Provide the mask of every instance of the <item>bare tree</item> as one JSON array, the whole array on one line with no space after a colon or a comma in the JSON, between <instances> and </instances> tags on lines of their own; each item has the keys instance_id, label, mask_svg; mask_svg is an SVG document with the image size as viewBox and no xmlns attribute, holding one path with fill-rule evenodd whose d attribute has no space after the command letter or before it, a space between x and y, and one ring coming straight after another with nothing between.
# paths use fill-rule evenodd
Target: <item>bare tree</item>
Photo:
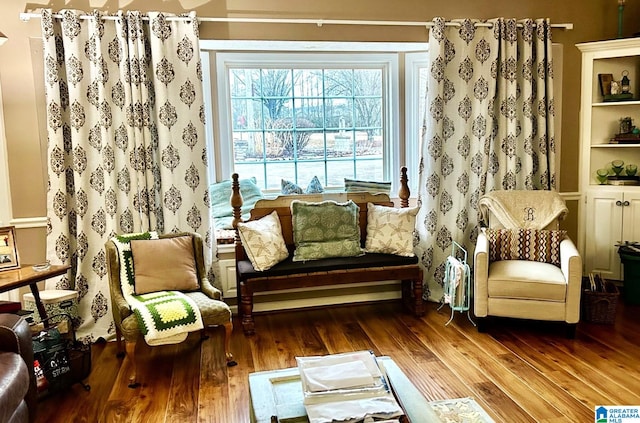
<instances>
[{"instance_id":1,"label":"bare tree","mask_svg":"<svg viewBox=\"0 0 640 423\"><path fill-rule=\"evenodd\" d=\"M353 97L355 112L355 121L361 126L369 128L374 127L379 127L381 124L381 108L382 104L378 98L372 98L367 96L376 96L380 95L381 77L380 71L356 71L349 69L344 70L338 70L327 74L325 78L327 94L338 96L346 96ZM372 129L366 129L369 137L373 136L376 131Z\"/></svg>"},{"instance_id":2,"label":"bare tree","mask_svg":"<svg viewBox=\"0 0 640 423\"><path fill-rule=\"evenodd\" d=\"M290 102L294 84L293 77L293 73L291 69L263 69L260 80L253 83L255 93L260 93L259 89L261 86L261 101L267 112L269 120L274 121L282 117L286 104Z\"/></svg>"},{"instance_id":3,"label":"bare tree","mask_svg":"<svg viewBox=\"0 0 640 423\"><path fill-rule=\"evenodd\" d=\"M267 150L267 154L277 157L291 158L299 156L308 143L311 135L311 131L306 131L303 129L313 128L315 124L306 118L298 117L295 121L295 127L294 127L292 118L283 118L275 120L272 125L273 133L274 145Z\"/></svg>"}]
</instances>

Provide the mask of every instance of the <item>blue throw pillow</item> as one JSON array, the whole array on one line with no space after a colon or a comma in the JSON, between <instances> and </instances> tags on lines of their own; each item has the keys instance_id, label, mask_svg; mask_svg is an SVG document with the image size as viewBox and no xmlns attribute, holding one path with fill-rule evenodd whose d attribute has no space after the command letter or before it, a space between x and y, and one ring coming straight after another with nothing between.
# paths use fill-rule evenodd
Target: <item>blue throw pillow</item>
<instances>
[{"instance_id":1,"label":"blue throw pillow","mask_svg":"<svg viewBox=\"0 0 640 423\"><path fill-rule=\"evenodd\" d=\"M318 176L314 176L307 187L306 192L308 194L318 193L322 193L324 190L320 181L317 177Z\"/></svg>"},{"instance_id":2,"label":"blue throw pillow","mask_svg":"<svg viewBox=\"0 0 640 423\"><path fill-rule=\"evenodd\" d=\"M304 193L309 194L320 193L325 192L320 181L317 176L314 176L304 191L300 186L290 181L282 179L281 182L281 193L286 195L297 194L302 194Z\"/></svg>"},{"instance_id":3,"label":"blue throw pillow","mask_svg":"<svg viewBox=\"0 0 640 423\"><path fill-rule=\"evenodd\" d=\"M283 179L281 181L281 193L286 195L295 194L303 194L303 191L301 187L294 183Z\"/></svg>"}]
</instances>

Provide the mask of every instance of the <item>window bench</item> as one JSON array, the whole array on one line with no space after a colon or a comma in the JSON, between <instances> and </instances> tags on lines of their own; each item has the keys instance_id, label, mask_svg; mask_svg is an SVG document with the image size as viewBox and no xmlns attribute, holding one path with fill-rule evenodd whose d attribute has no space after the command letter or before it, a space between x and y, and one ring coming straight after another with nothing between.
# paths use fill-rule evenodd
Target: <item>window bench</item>
<instances>
[{"instance_id":1,"label":"window bench","mask_svg":"<svg viewBox=\"0 0 640 423\"><path fill-rule=\"evenodd\" d=\"M406 257L389 254L377 254L367 253L361 256L351 257L330 258L300 262L292 261L294 246L292 220L290 205L293 200L316 202L327 200L334 200L340 202L351 200L359 206L359 222L362 246L364 246L367 224L367 203L386 206L395 206L387 194L373 194L365 192L338 193L280 196L275 199L260 199L251 211L250 220L257 220L277 210L284 239L290 253L288 258L265 271L256 271L247 256L239 236L236 234L235 249L237 290L239 297L238 313L241 317L244 334L250 335L255 333L253 310L253 293L261 292L323 286L373 282L378 281L401 280L402 299L406 308L416 316L424 316L425 308L422 297L423 291L423 273L416 257ZM233 225L236 229L241 215L242 197L240 193L238 173L232 176L232 188L231 203L234 215ZM401 207L408 207L409 191L407 183L406 168L402 168L399 194Z\"/></svg>"}]
</instances>

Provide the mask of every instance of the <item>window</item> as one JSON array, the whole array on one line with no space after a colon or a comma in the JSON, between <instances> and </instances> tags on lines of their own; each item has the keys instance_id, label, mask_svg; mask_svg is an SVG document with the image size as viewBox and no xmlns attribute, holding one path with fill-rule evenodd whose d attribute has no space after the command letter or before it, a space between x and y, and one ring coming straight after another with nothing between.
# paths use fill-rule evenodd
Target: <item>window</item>
<instances>
[{"instance_id":1,"label":"window","mask_svg":"<svg viewBox=\"0 0 640 423\"><path fill-rule=\"evenodd\" d=\"M405 130L400 119L400 105L405 97L399 90L405 76L399 73L408 45L413 50L424 48L423 44L261 42L256 49L256 42L245 42L247 51L241 51L244 43L202 42L202 47L207 54L203 54L204 76L214 74L211 81L205 80L205 91L211 91L211 99L218 99L208 112L208 135L212 145L213 181L227 179L235 171L242 177L255 177L265 192L279 192L282 179L298 184L304 189L315 175L325 188L342 190L345 178L393 181L392 194L397 191L400 163L407 165L411 173L410 182L416 183L419 145L419 136L412 137L413 146L405 147ZM418 134L421 121L414 117L412 124ZM264 52L273 49L287 52Z\"/></svg>"},{"instance_id":2,"label":"window","mask_svg":"<svg viewBox=\"0 0 640 423\"><path fill-rule=\"evenodd\" d=\"M245 65L228 67L226 71L229 86L234 168L239 173L256 176L265 189L277 189L281 179L302 183L317 175L324 186L340 186L344 177L381 181L384 177L383 166L383 92L385 68L381 67L291 68L254 68Z\"/></svg>"}]
</instances>

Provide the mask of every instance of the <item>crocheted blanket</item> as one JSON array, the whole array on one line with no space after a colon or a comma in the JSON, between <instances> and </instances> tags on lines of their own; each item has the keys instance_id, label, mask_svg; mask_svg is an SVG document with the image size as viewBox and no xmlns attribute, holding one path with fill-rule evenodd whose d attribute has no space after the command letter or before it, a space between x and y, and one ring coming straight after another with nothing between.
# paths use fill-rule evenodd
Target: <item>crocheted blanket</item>
<instances>
[{"instance_id":1,"label":"crocheted blanket","mask_svg":"<svg viewBox=\"0 0 640 423\"><path fill-rule=\"evenodd\" d=\"M160 291L137 295L134 290L135 282L134 263L130 245L130 240L155 239L159 238L156 232L139 233L116 236L112 239L117 248L120 261L120 279L123 296L136 316L141 331L147 344L152 345L174 344L184 341L190 332L204 328L198 305L186 295L178 291Z\"/></svg>"}]
</instances>

